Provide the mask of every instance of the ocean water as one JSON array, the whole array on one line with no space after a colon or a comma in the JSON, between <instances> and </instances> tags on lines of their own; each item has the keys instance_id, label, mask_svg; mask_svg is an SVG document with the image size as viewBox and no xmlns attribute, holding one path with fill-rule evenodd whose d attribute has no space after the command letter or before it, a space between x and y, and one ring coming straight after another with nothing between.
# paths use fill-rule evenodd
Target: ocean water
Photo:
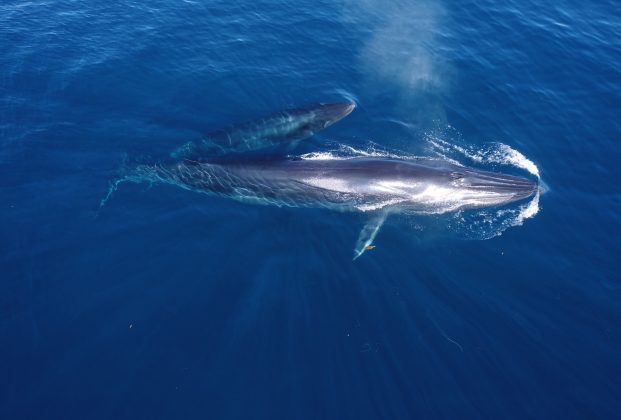
<instances>
[{"instance_id":1,"label":"ocean water","mask_svg":"<svg viewBox=\"0 0 621 420\"><path fill-rule=\"evenodd\" d=\"M548 1L240 1L2 1L0 15L0 419L195 418L224 419L618 418L621 411L621 186L621 20L617 1ZM376 248L352 262L352 249L367 216L321 210L254 206L164 185L124 184L100 207L120 167L140 161L156 161L185 142L207 132L286 108L343 98L356 101L358 108L347 118L302 144L299 153L396 154L400 156L434 156L485 169L540 177L544 191L536 202L510 208L434 216L390 217L376 238Z\"/></svg>"}]
</instances>

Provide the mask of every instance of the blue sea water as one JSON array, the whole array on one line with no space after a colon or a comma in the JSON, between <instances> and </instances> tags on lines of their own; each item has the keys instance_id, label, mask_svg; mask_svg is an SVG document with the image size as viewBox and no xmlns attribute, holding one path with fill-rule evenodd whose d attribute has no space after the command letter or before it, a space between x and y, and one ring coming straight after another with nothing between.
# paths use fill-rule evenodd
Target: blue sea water
<instances>
[{"instance_id":1,"label":"blue sea water","mask_svg":"<svg viewBox=\"0 0 621 420\"><path fill-rule=\"evenodd\" d=\"M621 19L617 1L352 1L84 1L2 1L0 15L0 419L195 418L223 419L618 418L621 412L621 213ZM357 101L356 112L303 145L304 152L349 146L358 151L394 150L411 155L446 155L479 167L525 173L524 162L539 171L545 190L532 214L511 213L509 221L493 210L485 214L390 218L378 235L375 249L352 262L352 250L366 216L319 210L254 206L162 185L123 184L101 208L100 202L123 165L140 160L154 160L206 132L286 108L346 98Z\"/></svg>"}]
</instances>

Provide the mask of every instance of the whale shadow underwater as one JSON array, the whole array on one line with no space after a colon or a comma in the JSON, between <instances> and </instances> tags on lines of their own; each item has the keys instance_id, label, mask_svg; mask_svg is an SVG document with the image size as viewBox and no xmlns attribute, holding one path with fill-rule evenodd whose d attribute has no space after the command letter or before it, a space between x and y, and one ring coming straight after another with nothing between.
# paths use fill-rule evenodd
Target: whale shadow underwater
<instances>
[{"instance_id":1,"label":"whale shadow underwater","mask_svg":"<svg viewBox=\"0 0 621 420\"><path fill-rule=\"evenodd\" d=\"M122 182L168 183L188 190L221 196L247 203L288 207L313 207L345 212L362 212L369 215L354 248L354 260L373 247L373 242L387 217L394 213L419 214L441 214L460 210L501 206L531 198L539 192L538 181L512 175L475 169L444 160L421 158L412 159L362 156L338 158L321 156L308 159L286 153L274 154L273 147L290 150L297 143L332 125L351 113L357 107L352 101L313 105L284 111L209 134L196 141L189 142L172 152L163 163L138 165L113 182L102 206ZM270 149L270 154L261 152Z\"/></svg>"}]
</instances>

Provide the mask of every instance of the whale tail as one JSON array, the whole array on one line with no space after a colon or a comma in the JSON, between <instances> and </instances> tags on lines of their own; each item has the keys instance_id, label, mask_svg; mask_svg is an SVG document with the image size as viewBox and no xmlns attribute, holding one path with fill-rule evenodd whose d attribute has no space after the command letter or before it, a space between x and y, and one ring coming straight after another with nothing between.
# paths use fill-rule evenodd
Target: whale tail
<instances>
[{"instance_id":1,"label":"whale tail","mask_svg":"<svg viewBox=\"0 0 621 420\"><path fill-rule=\"evenodd\" d=\"M136 166L131 166L129 157L126 153L122 153L121 163L114 178L108 183L108 189L106 195L101 199L99 208L101 209L111 198L120 185L126 182L140 183L145 182L154 183L161 180L158 176L158 166L156 165L139 164Z\"/></svg>"}]
</instances>

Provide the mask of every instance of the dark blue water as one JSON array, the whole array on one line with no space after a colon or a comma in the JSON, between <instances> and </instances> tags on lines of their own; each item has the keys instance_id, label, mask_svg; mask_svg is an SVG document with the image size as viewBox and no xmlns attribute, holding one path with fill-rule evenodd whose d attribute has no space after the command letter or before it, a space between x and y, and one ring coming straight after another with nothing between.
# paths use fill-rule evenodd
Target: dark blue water
<instances>
[{"instance_id":1,"label":"dark blue water","mask_svg":"<svg viewBox=\"0 0 621 420\"><path fill-rule=\"evenodd\" d=\"M52 2L4 0L0 14L0 419L186 418L239 419L362 418L618 418L621 408L621 245L621 21L618 2L446 1L250 1ZM367 151L379 147L419 155L438 155L437 144L468 149L462 163L518 171L506 158L492 159L500 144L519 152L537 167L548 190L540 198L538 213L506 225L492 212L466 224L458 217L396 217L389 219L376 239L377 248L352 263L352 249L366 216L320 210L253 206L164 185L124 184L101 209L99 204L123 163L159 158L199 134L285 108L345 98L358 102L355 113L306 143L306 152L337 144Z\"/></svg>"}]
</instances>

